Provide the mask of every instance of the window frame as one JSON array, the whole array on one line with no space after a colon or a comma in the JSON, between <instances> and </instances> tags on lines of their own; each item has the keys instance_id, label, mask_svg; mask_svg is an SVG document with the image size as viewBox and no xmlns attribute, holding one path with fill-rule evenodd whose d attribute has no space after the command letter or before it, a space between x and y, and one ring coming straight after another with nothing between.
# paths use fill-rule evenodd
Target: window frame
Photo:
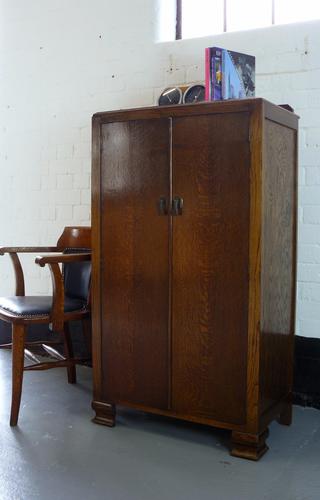
<instances>
[{"instance_id":1,"label":"window frame","mask_svg":"<svg viewBox=\"0 0 320 500\"><path fill-rule=\"evenodd\" d=\"M182 0L176 0L176 34L175 38L176 40L180 40L183 38L182 35L183 28L182 23ZM229 0L223 0L223 33L229 32L228 31L227 26L227 1ZM269 0L271 3L271 22L270 26L275 25L275 0Z\"/></svg>"}]
</instances>

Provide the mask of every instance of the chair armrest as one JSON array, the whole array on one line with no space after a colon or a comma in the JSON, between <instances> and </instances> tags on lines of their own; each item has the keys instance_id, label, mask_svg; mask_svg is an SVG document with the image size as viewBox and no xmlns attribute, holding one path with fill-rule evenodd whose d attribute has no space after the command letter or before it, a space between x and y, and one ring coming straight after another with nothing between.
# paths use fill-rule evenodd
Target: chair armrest
<instances>
[{"instance_id":1,"label":"chair armrest","mask_svg":"<svg viewBox=\"0 0 320 500\"><path fill-rule=\"evenodd\" d=\"M61 263L65 264L74 262L89 261L91 260L91 253L75 253L71 254L59 254L41 256L37 256L34 262L43 268L46 264Z\"/></svg>"},{"instance_id":2,"label":"chair armrest","mask_svg":"<svg viewBox=\"0 0 320 500\"><path fill-rule=\"evenodd\" d=\"M0 247L0 256L5 254L9 254L11 260L14 268L15 280L16 285L15 296L24 296L25 294L24 274L18 254L19 253L36 253L41 251L46 252L56 252L61 251L61 248L55 247Z\"/></svg>"},{"instance_id":3,"label":"chair armrest","mask_svg":"<svg viewBox=\"0 0 320 500\"><path fill-rule=\"evenodd\" d=\"M48 252L61 252L62 249L58 247L0 247L0 255L3 255L7 253L11 254L12 253L27 253Z\"/></svg>"}]
</instances>

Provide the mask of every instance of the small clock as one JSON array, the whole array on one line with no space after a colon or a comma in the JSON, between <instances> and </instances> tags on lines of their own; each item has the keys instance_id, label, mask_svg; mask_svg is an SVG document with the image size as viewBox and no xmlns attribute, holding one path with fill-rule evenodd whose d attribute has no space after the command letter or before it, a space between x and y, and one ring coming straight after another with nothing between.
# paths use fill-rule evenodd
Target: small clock
<instances>
[{"instance_id":1,"label":"small clock","mask_svg":"<svg viewBox=\"0 0 320 500\"><path fill-rule=\"evenodd\" d=\"M182 90L178 87L169 87L171 88L166 88L161 94L158 100L158 102L159 106L170 105L176 105L181 103L182 101Z\"/></svg>"},{"instance_id":2,"label":"small clock","mask_svg":"<svg viewBox=\"0 0 320 500\"><path fill-rule=\"evenodd\" d=\"M204 85L198 84L188 87L183 96L183 103L192 103L201 102L205 100L205 89Z\"/></svg>"}]
</instances>

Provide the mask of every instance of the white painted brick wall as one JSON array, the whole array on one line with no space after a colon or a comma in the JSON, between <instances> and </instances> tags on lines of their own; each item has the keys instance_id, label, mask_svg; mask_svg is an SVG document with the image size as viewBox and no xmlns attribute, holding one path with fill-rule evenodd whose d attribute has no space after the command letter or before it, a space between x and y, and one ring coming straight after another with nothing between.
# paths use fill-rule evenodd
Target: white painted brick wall
<instances>
[{"instance_id":1,"label":"white painted brick wall","mask_svg":"<svg viewBox=\"0 0 320 500\"><path fill-rule=\"evenodd\" d=\"M297 331L300 335L320 337L320 212L320 21L304 23L174 42L156 43L159 38L159 17L165 27L166 35L174 30L174 23L165 23L161 0L125 0L115 3L110 0L39 0L0 0L1 13L0 26L0 212L1 244L54 244L65 224L90 224L91 116L97 111L153 105L162 89L168 85L204 81L204 47L215 45L254 54L257 62L257 95L278 103L290 103L301 117L299 144L299 271L297 313ZM33 257L24 258L30 293L46 293L50 286L46 271L34 270ZM10 293L12 289L12 273L6 256L0 259L0 294ZM171 8L174 0L167 1Z\"/></svg>"},{"instance_id":2,"label":"white painted brick wall","mask_svg":"<svg viewBox=\"0 0 320 500\"><path fill-rule=\"evenodd\" d=\"M276 103L287 103L295 108L296 113L300 115L299 150L299 221L297 323L296 331L300 335L320 338L320 57L320 21L299 24L278 26L246 32L231 33L199 39L164 43L156 46L159 61L163 66L166 84L181 83L185 73L188 83L204 80L204 47L215 45L255 55L257 68L256 81L256 95L270 100ZM154 97L155 101L161 89L156 87Z\"/></svg>"},{"instance_id":3,"label":"white painted brick wall","mask_svg":"<svg viewBox=\"0 0 320 500\"><path fill-rule=\"evenodd\" d=\"M91 115L97 111L153 104L153 87L164 84L157 62L153 60L155 35L157 28L158 1L143 0L112 2L108 0L46 0L40 1L0 0L0 175L0 244L54 244L65 225L90 225ZM22 258L25 269L29 293L47 293L50 288L48 273L34 265L34 255ZM0 259L0 294L8 294L13 292L13 277L9 259L4 257Z\"/></svg>"}]
</instances>

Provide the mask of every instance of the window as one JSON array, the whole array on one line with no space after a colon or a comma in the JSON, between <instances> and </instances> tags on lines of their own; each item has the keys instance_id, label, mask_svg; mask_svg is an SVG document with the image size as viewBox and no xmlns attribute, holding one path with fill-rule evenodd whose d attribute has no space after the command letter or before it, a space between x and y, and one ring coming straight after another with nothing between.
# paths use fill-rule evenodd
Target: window
<instances>
[{"instance_id":1,"label":"window","mask_svg":"<svg viewBox=\"0 0 320 500\"><path fill-rule=\"evenodd\" d=\"M189 38L217 34L221 32L251 29L269 26L273 24L280 24L311 20L316 19L320 19L320 0L203 0L177 0L177 14L176 39Z\"/></svg>"}]
</instances>

